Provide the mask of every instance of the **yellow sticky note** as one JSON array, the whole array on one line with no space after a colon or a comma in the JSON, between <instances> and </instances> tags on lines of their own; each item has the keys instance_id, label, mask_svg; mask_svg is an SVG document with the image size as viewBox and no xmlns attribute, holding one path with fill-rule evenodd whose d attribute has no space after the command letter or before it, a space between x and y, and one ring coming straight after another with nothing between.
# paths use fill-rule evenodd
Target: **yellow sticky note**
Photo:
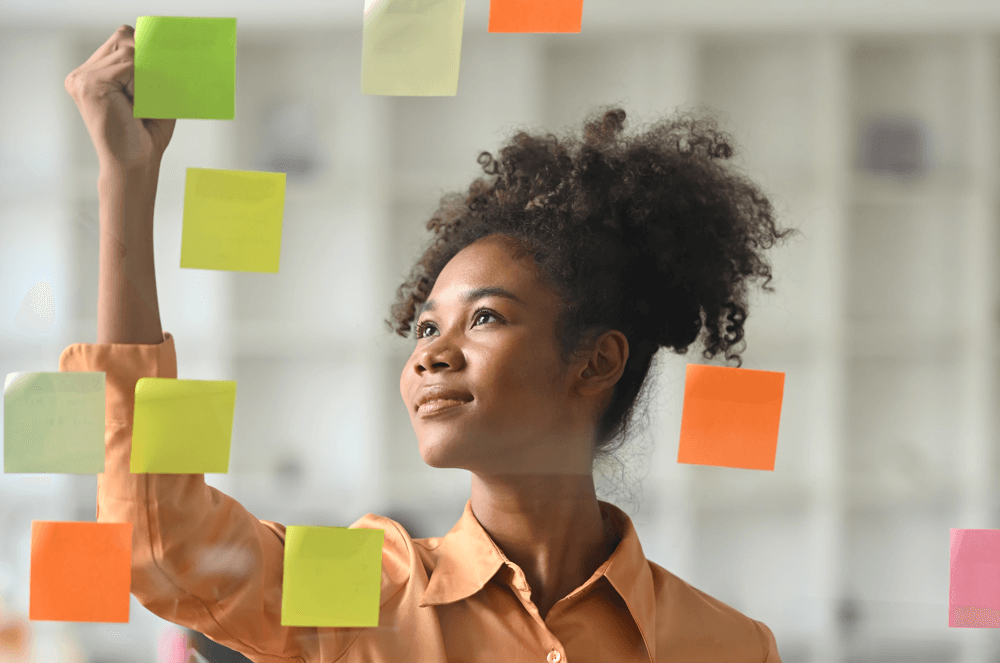
<instances>
[{"instance_id":1,"label":"yellow sticky note","mask_svg":"<svg viewBox=\"0 0 1000 663\"><path fill-rule=\"evenodd\" d=\"M4 473L56 473L95 474L105 472L105 374L100 372L29 372L8 374L5 381L4 394Z\"/></svg>"},{"instance_id":2,"label":"yellow sticky note","mask_svg":"<svg viewBox=\"0 0 1000 663\"><path fill-rule=\"evenodd\" d=\"M222 381L184 380L146 377L138 379L135 390L135 404L130 469L134 473L178 474L227 473L236 396L236 381Z\"/></svg>"},{"instance_id":3,"label":"yellow sticky note","mask_svg":"<svg viewBox=\"0 0 1000 663\"><path fill-rule=\"evenodd\" d=\"M378 625L384 529L376 529L303 526L290 526L286 528L284 555L281 618L281 626L330 627L373 627Z\"/></svg>"},{"instance_id":4,"label":"yellow sticky note","mask_svg":"<svg viewBox=\"0 0 1000 663\"><path fill-rule=\"evenodd\" d=\"M186 171L180 268L277 273L279 269L281 236L286 184L286 173L191 168Z\"/></svg>"},{"instance_id":5,"label":"yellow sticky note","mask_svg":"<svg viewBox=\"0 0 1000 663\"><path fill-rule=\"evenodd\" d=\"M402 96L453 96L457 93L464 15L464 0L365 0L362 51L362 94Z\"/></svg>"}]
</instances>

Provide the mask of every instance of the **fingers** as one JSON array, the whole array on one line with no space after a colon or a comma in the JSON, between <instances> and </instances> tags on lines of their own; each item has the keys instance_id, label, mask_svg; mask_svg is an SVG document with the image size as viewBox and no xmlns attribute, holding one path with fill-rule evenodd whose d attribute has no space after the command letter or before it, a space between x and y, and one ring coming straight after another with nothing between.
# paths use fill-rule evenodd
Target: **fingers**
<instances>
[{"instance_id":1,"label":"fingers","mask_svg":"<svg viewBox=\"0 0 1000 663\"><path fill-rule=\"evenodd\" d=\"M88 59L83 65L85 67L105 57L116 49L123 43L127 43L134 47L134 28L127 25L122 25L109 37L107 41L98 48Z\"/></svg>"},{"instance_id":2,"label":"fingers","mask_svg":"<svg viewBox=\"0 0 1000 663\"><path fill-rule=\"evenodd\" d=\"M105 62L100 63L94 72L102 80L111 81L115 90L123 92L131 102L134 98L134 59L130 49L126 48L111 54Z\"/></svg>"},{"instance_id":3,"label":"fingers","mask_svg":"<svg viewBox=\"0 0 1000 663\"><path fill-rule=\"evenodd\" d=\"M126 48L131 48L134 60L134 48L135 44L134 29L127 25L123 25L110 36L107 41L103 44L82 64L68 74L64 82L64 86L69 94L74 95L82 85L82 79L86 79L92 68L103 60Z\"/></svg>"},{"instance_id":4,"label":"fingers","mask_svg":"<svg viewBox=\"0 0 1000 663\"><path fill-rule=\"evenodd\" d=\"M123 45L116 50L107 53L103 59L93 62L89 66L79 68L68 75L65 84L67 91L75 98L87 98L96 94L104 94L110 89L123 92L131 101L134 97L134 46Z\"/></svg>"}]
</instances>

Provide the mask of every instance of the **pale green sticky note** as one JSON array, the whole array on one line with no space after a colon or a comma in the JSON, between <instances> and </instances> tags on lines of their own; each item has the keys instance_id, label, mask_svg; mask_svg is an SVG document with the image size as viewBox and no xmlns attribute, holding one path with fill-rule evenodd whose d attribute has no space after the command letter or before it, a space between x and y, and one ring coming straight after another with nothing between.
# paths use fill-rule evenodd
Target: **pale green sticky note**
<instances>
[{"instance_id":1,"label":"pale green sticky note","mask_svg":"<svg viewBox=\"0 0 1000 663\"><path fill-rule=\"evenodd\" d=\"M96 474L104 472L105 446L105 374L101 372L27 372L7 374L4 389L4 473L49 473Z\"/></svg>"},{"instance_id":2,"label":"pale green sticky note","mask_svg":"<svg viewBox=\"0 0 1000 663\"><path fill-rule=\"evenodd\" d=\"M286 528L284 554L281 617L281 626L334 627L378 627L384 530L380 529L304 526L290 526Z\"/></svg>"},{"instance_id":3,"label":"pale green sticky note","mask_svg":"<svg viewBox=\"0 0 1000 663\"><path fill-rule=\"evenodd\" d=\"M137 18L135 30L134 79L134 118L180 118L233 120L235 115L236 18L142 16Z\"/></svg>"},{"instance_id":4,"label":"pale green sticky note","mask_svg":"<svg viewBox=\"0 0 1000 663\"><path fill-rule=\"evenodd\" d=\"M144 377L138 380L135 389L135 401L130 468L133 473L180 474L227 473L228 469L236 393L236 381L181 380L169 378Z\"/></svg>"},{"instance_id":5,"label":"pale green sticky note","mask_svg":"<svg viewBox=\"0 0 1000 663\"><path fill-rule=\"evenodd\" d=\"M362 94L404 96L453 96L457 93L464 17L464 0L365 0L362 51Z\"/></svg>"},{"instance_id":6,"label":"pale green sticky note","mask_svg":"<svg viewBox=\"0 0 1000 663\"><path fill-rule=\"evenodd\" d=\"M185 184L180 267L186 268L275 273L279 271L281 236L286 184L286 173L192 168L187 168Z\"/></svg>"}]
</instances>

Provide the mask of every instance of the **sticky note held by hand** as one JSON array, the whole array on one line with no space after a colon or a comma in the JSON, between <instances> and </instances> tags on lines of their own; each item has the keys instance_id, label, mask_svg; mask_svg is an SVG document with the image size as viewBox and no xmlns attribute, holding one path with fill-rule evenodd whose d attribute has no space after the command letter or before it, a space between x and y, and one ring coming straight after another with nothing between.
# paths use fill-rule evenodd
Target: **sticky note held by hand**
<instances>
[{"instance_id":1,"label":"sticky note held by hand","mask_svg":"<svg viewBox=\"0 0 1000 663\"><path fill-rule=\"evenodd\" d=\"M130 470L135 473L176 474L227 473L228 469L236 393L236 381L211 381L145 377L136 382Z\"/></svg>"},{"instance_id":2,"label":"sticky note held by hand","mask_svg":"<svg viewBox=\"0 0 1000 663\"><path fill-rule=\"evenodd\" d=\"M101 372L28 372L7 374L4 389L4 473L51 473L96 474L104 472L105 444L105 374Z\"/></svg>"},{"instance_id":3,"label":"sticky note held by hand","mask_svg":"<svg viewBox=\"0 0 1000 663\"><path fill-rule=\"evenodd\" d=\"M286 173L187 168L185 185L180 266L186 268L275 273L279 270L282 224L286 185Z\"/></svg>"},{"instance_id":4,"label":"sticky note held by hand","mask_svg":"<svg viewBox=\"0 0 1000 663\"><path fill-rule=\"evenodd\" d=\"M464 0L365 0L362 51L362 94L402 96L454 96L457 91L464 18Z\"/></svg>"},{"instance_id":5,"label":"sticky note held by hand","mask_svg":"<svg viewBox=\"0 0 1000 663\"><path fill-rule=\"evenodd\" d=\"M135 31L134 118L180 118L233 120L235 115L236 18L142 16L137 18Z\"/></svg>"},{"instance_id":6,"label":"sticky note held by hand","mask_svg":"<svg viewBox=\"0 0 1000 663\"><path fill-rule=\"evenodd\" d=\"M129 621L132 523L107 523L32 521L30 572L29 620L124 623Z\"/></svg>"},{"instance_id":7,"label":"sticky note held by hand","mask_svg":"<svg viewBox=\"0 0 1000 663\"><path fill-rule=\"evenodd\" d=\"M490 0L488 32L493 33L577 33L581 32L583 6L583 0Z\"/></svg>"},{"instance_id":8,"label":"sticky note held by hand","mask_svg":"<svg viewBox=\"0 0 1000 663\"><path fill-rule=\"evenodd\" d=\"M996 628L1000 627L1000 542L1000 529L951 529L950 560L949 627L963 627Z\"/></svg>"},{"instance_id":9,"label":"sticky note held by hand","mask_svg":"<svg viewBox=\"0 0 1000 663\"><path fill-rule=\"evenodd\" d=\"M373 627L378 625L384 529L290 526L286 530L281 617L281 626L336 627Z\"/></svg>"},{"instance_id":10,"label":"sticky note held by hand","mask_svg":"<svg viewBox=\"0 0 1000 663\"><path fill-rule=\"evenodd\" d=\"M678 463L684 463L750 469L774 470L785 373L778 372L688 364L687 368L678 459Z\"/></svg>"}]
</instances>

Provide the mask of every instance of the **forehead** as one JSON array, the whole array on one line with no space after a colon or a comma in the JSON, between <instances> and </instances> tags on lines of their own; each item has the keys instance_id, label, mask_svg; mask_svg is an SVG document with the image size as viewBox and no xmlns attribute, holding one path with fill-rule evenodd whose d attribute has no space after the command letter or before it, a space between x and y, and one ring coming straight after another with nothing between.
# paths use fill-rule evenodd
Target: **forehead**
<instances>
[{"instance_id":1,"label":"forehead","mask_svg":"<svg viewBox=\"0 0 1000 663\"><path fill-rule=\"evenodd\" d=\"M478 241L466 247L453 257L441 272L432 290L432 295L441 293L453 287L461 288L488 285L504 286L510 289L521 289L530 288L536 284L537 268L529 254L515 258L515 248L508 243L496 238L490 237Z\"/></svg>"}]
</instances>

